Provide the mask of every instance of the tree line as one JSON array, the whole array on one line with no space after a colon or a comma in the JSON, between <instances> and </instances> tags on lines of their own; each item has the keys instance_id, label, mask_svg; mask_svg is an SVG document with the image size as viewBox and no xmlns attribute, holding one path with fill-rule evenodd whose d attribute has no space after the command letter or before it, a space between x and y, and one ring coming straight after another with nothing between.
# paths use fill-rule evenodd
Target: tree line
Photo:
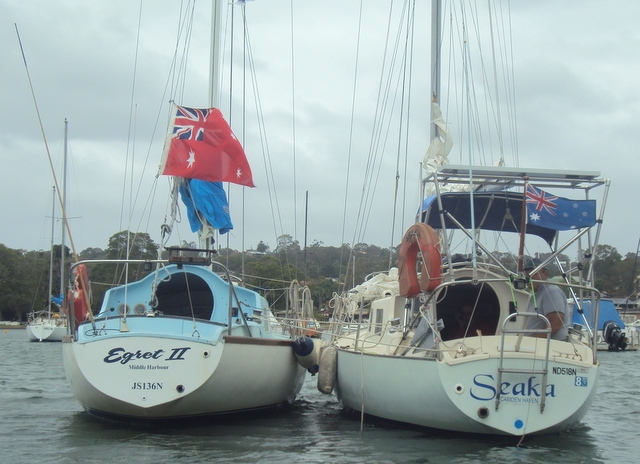
<instances>
[{"instance_id":1,"label":"tree line","mask_svg":"<svg viewBox=\"0 0 640 464\"><path fill-rule=\"evenodd\" d=\"M217 248L214 260L224 265L248 287L260 292L276 310L284 309L287 303L284 295L293 279L309 287L316 311L322 309L336 293L341 293L361 283L371 274L387 270L397 262L397 249L389 249L363 243L352 246L345 244L339 247L327 246L317 240L304 249L289 235L279 236L276 248L272 250L261 240L255 249L243 252L224 248ZM63 258L67 272L72 259L69 249L56 246L50 251L29 251L9 248L0 243L0 321L26 321L29 312L45 308L49 298L49 272L51 253L54 259L52 295L60 295L60 263ZM597 259L595 267L596 287L605 295L610 297L638 299L638 272L635 253L628 253L623 257L612 245L599 245L596 252ZM158 258L159 247L147 233L131 233L122 230L111 237L106 249L88 248L78 254L78 260L123 259L153 260ZM89 268L94 312L98 310L105 292L113 286L137 280L152 272L144 266L106 263L96 263ZM517 261L513 254L495 252L494 256L508 269L515 270ZM182 242L181 249L197 249L196 243ZM570 266L571 259L561 255L560 259ZM550 275L558 275L560 271L551 267ZM160 257L167 258L168 250L161 250Z\"/></svg>"},{"instance_id":2,"label":"tree line","mask_svg":"<svg viewBox=\"0 0 640 464\"><path fill-rule=\"evenodd\" d=\"M326 247L317 241L303 250L290 235L279 236L277 248L273 251L263 242L259 242L254 250L244 252L218 247L213 259L226 267L247 286L263 294L272 306L279 310L285 309L287 303L282 296L294 279L309 287L316 309L328 302L336 292L341 292L364 280L368 273L388 269L390 260L395 260L395 252L372 245L360 244L354 246ZM73 260L69 248L58 245L51 251L31 251L9 248L0 243L0 320L25 322L29 312L44 309L49 301L49 274L51 253L54 259L52 295L57 296L61 293L60 284L61 260L64 258L66 273ZM155 243L147 233L132 233L121 231L110 237L107 249L88 248L78 253L77 260L109 260L118 259L153 260L158 259L159 245ZM88 267L92 294L92 310L98 311L105 292L111 287L140 279L152 272L142 264L129 265L98 262ZM180 249L197 249L195 242L182 242ZM161 250L160 257L165 260L168 256L168 250Z\"/></svg>"}]
</instances>

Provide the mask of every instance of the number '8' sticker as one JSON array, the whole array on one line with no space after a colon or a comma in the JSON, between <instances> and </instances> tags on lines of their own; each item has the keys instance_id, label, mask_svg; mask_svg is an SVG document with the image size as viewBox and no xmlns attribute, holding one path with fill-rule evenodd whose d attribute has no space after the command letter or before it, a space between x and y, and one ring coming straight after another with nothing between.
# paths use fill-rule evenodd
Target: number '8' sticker
<instances>
[{"instance_id":1,"label":"number '8' sticker","mask_svg":"<svg viewBox=\"0 0 640 464\"><path fill-rule=\"evenodd\" d=\"M588 378L586 377L576 376L574 385L580 387L587 387L588 383Z\"/></svg>"}]
</instances>

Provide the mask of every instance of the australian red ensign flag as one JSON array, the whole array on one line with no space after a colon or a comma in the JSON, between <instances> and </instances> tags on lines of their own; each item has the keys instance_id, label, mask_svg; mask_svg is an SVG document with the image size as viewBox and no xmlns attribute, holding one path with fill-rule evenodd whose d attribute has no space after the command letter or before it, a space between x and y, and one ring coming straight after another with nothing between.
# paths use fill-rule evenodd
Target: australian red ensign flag
<instances>
[{"instance_id":1,"label":"australian red ensign flag","mask_svg":"<svg viewBox=\"0 0 640 464\"><path fill-rule=\"evenodd\" d=\"M159 173L166 175L217 182L230 182L250 187L254 187L251 170L243 148L219 110L215 108L201 109L183 107L175 105L176 115L173 126L169 129Z\"/></svg>"},{"instance_id":2,"label":"australian red ensign flag","mask_svg":"<svg viewBox=\"0 0 640 464\"><path fill-rule=\"evenodd\" d=\"M533 224L555 230L567 230L584 228L593 226L596 222L596 205L595 200L573 200L552 195L528 183L526 194L527 219L529 224Z\"/></svg>"}]
</instances>

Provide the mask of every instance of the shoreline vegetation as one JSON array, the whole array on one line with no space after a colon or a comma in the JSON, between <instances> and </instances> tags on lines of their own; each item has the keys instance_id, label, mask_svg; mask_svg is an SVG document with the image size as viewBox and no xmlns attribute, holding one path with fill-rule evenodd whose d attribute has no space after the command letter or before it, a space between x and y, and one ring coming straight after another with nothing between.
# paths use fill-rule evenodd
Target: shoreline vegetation
<instances>
[{"instance_id":1,"label":"shoreline vegetation","mask_svg":"<svg viewBox=\"0 0 640 464\"><path fill-rule=\"evenodd\" d=\"M0 330L11 329L23 329L27 326L26 325L25 323L6 321L0 321Z\"/></svg>"},{"instance_id":2,"label":"shoreline vegetation","mask_svg":"<svg viewBox=\"0 0 640 464\"><path fill-rule=\"evenodd\" d=\"M354 287L381 270L389 268L389 262L397 263L397 250L361 243L354 245L345 243L340 247L325 246L321 241L303 248L291 235L282 235L273 251L262 241L255 249L244 252L228 249L218 249L215 260L221 262L249 288L261 290L275 311L285 311L285 299L280 297L294 278L309 287L313 300L315 317L320 321L326 314L333 295ZM30 251L11 249L0 243L0 261L6 278L0 281L0 328L15 328L12 321L26 324L28 313L46 306L48 302L46 280L49 274L51 251ZM627 298L635 304L639 294L636 267L637 252L621 255L613 245L598 245L595 267L596 286L606 298ZM130 257L138 259L158 259L158 246L148 234L132 233L129 240L126 229L111 237L109 247L105 250L94 248L83 250L77 257L82 260L95 260L126 256L127 243L131 244ZM93 309L99 308L105 291L122 281L113 282L115 275L123 276L110 265L97 264L89 271L92 281ZM515 269L517 260L513 253L494 251L491 255L509 269ZM142 268L133 266L129 270L128 281L138 280L149 273ZM577 266L576 259L562 254L559 259L571 269ZM53 259L59 261L62 253L59 245L53 247ZM560 278L560 269L551 266L549 276ZM71 261L71 252L66 246L63 253L66 263ZM193 248L197 254L196 243L183 242L183 248ZM534 258L545 259L548 254L535 252ZM54 282L59 281L59 269L54 270ZM459 255L464 260L471 260L469 255ZM59 295L60 291L54 287L52 294Z\"/></svg>"}]
</instances>

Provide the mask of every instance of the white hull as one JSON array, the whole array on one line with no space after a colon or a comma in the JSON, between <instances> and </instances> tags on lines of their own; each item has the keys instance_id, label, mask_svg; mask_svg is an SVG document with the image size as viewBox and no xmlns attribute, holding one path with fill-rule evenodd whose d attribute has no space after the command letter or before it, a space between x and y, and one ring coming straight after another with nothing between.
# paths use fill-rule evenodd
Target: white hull
<instances>
[{"instance_id":1,"label":"white hull","mask_svg":"<svg viewBox=\"0 0 640 464\"><path fill-rule=\"evenodd\" d=\"M338 349L336 393L343 406L376 417L421 426L461 432L515 435L558 432L572 428L584 417L595 395L597 380L597 367L590 362L589 350L580 347L588 362L583 362L568 353L572 359L564 359L565 343L550 347L552 352L558 350L558 355L549 364L549 374L544 408L541 412L541 376L533 373L504 374L502 378L502 393L496 410L496 380L498 372L500 336L467 339L466 354L456 359L455 352L444 352L442 359L374 355ZM544 355L543 342L539 341L536 354L513 353L510 360L505 352L504 368L540 369ZM476 354L469 352L477 348Z\"/></svg>"},{"instance_id":2,"label":"white hull","mask_svg":"<svg viewBox=\"0 0 640 464\"><path fill-rule=\"evenodd\" d=\"M635 323L626 324L624 331L626 335L628 341L628 345L626 349L628 351L637 351L640 347L640 323L634 322Z\"/></svg>"},{"instance_id":3,"label":"white hull","mask_svg":"<svg viewBox=\"0 0 640 464\"><path fill-rule=\"evenodd\" d=\"M53 341L60 342L67 333L67 328L66 321L58 318L39 317L34 320L29 322L26 328L27 334L29 341Z\"/></svg>"},{"instance_id":4,"label":"white hull","mask_svg":"<svg viewBox=\"0 0 640 464\"><path fill-rule=\"evenodd\" d=\"M69 336L63 342L64 367L74 396L89 413L104 416L117 416L141 419L171 419L230 413L272 407L291 402L300 390L306 371L297 364L290 342L283 340L243 337L229 337L214 343L203 340L155 336L129 336L123 335L85 343L73 342Z\"/></svg>"},{"instance_id":5,"label":"white hull","mask_svg":"<svg viewBox=\"0 0 640 464\"><path fill-rule=\"evenodd\" d=\"M337 336L333 344L336 350L335 380L330 376L318 380L319 390L328 393L333 387L343 407L374 417L423 427L467 433L520 436L565 431L575 426L583 419L595 397L598 380L598 364L593 345L580 333L572 332L567 342L548 338L550 331L543 331L544 339L524 326L527 317L536 317L535 313L511 311L515 308L527 308L528 293L513 288L488 266L483 265L475 271L482 283L477 286L469 283L474 270L469 266L457 266L451 286L446 280L427 305L420 307L419 325L414 324L415 311L406 298L396 295L373 299L365 311L370 316L356 330ZM478 318L467 319L467 334L457 335L454 316L462 311L464 298L477 302ZM325 365L324 353L320 363L320 373Z\"/></svg>"}]
</instances>

